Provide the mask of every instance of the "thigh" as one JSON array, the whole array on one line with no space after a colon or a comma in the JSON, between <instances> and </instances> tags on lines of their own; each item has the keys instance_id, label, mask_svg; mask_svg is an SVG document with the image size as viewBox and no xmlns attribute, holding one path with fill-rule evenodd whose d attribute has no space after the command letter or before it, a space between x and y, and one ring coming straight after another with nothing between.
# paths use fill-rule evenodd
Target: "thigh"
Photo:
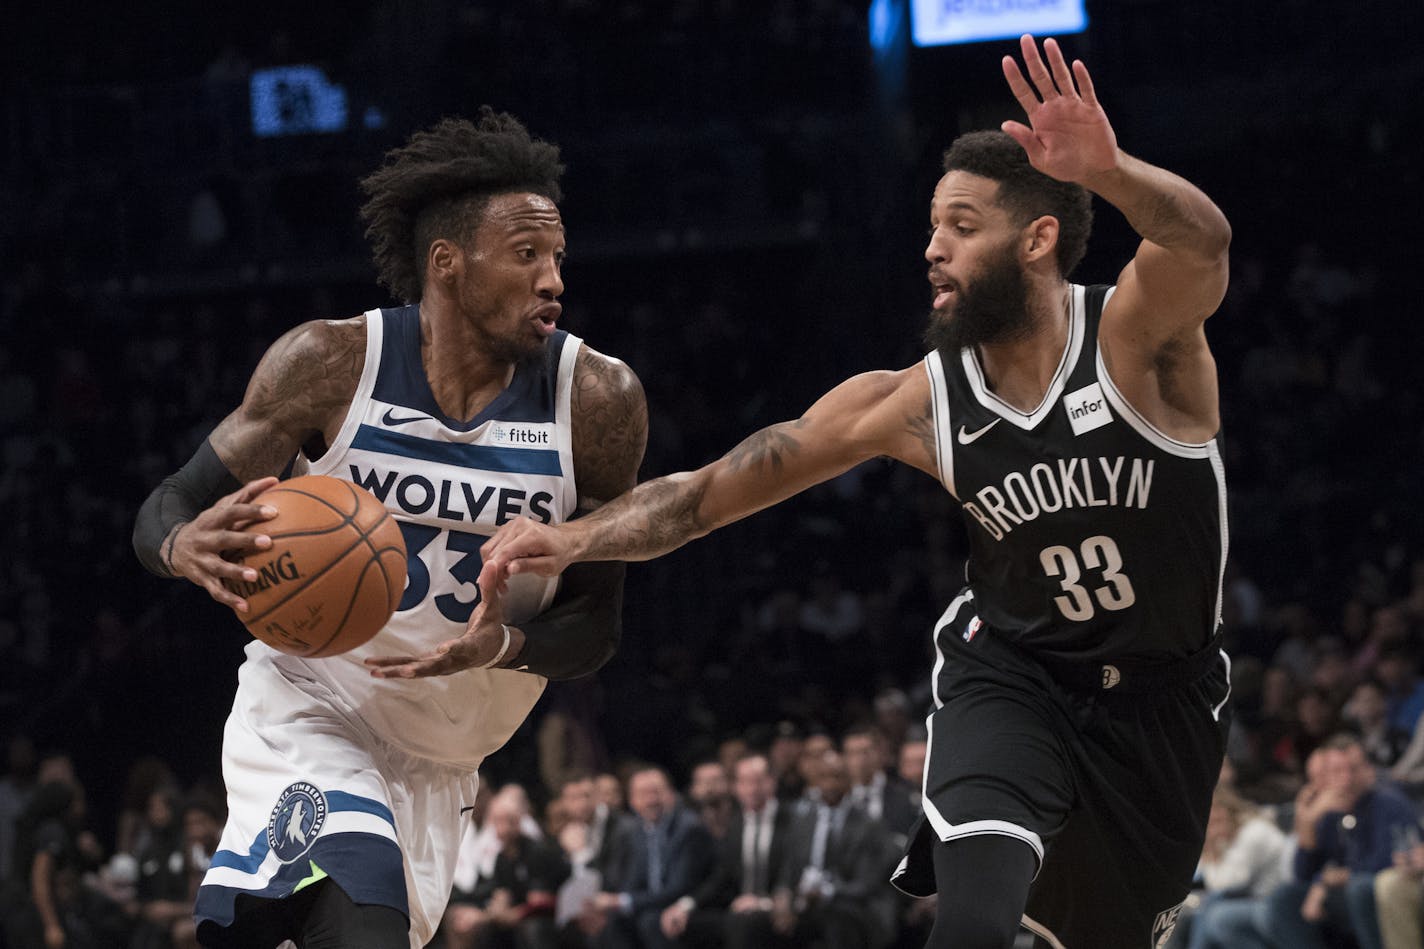
<instances>
[{"instance_id":1,"label":"thigh","mask_svg":"<svg viewBox=\"0 0 1424 949\"><path fill-rule=\"evenodd\" d=\"M379 746L335 709L332 701L289 680L269 662L255 656L242 666L238 692L224 733L223 770L228 792L229 814L218 849L199 889L195 914L205 930L235 925L240 899L247 910L273 916L265 904L286 899L325 878L335 879L356 902L385 904L403 915L408 911L405 874L387 782L381 771Z\"/></svg>"},{"instance_id":2,"label":"thigh","mask_svg":"<svg viewBox=\"0 0 1424 949\"><path fill-rule=\"evenodd\" d=\"M409 924L405 915L390 907L376 904L357 904L333 881L327 880L313 886L316 891L301 923L299 944L302 949L406 949L410 946Z\"/></svg>"},{"instance_id":3,"label":"thigh","mask_svg":"<svg viewBox=\"0 0 1424 949\"><path fill-rule=\"evenodd\" d=\"M1157 945L1169 936L1188 892L1203 843L1210 802L1224 751L1226 727L1220 703L1226 689L1224 667L1194 682L1157 696L1123 696L1104 701L1086 700L1071 747L1078 800L1060 834L1051 842L1029 899L1028 914L1066 945Z\"/></svg>"}]
</instances>

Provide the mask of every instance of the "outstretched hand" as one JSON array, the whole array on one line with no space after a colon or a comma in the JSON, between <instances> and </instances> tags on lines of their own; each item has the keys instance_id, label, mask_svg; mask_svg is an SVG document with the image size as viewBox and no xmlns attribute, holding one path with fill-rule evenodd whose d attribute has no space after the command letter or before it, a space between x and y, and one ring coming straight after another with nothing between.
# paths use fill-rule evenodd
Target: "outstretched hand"
<instances>
[{"instance_id":1,"label":"outstretched hand","mask_svg":"<svg viewBox=\"0 0 1424 949\"><path fill-rule=\"evenodd\" d=\"M1087 67L1078 59L1069 67L1055 39L1044 40L1045 63L1032 36L1024 35L1020 42L1028 79L1012 56L1003 57L1002 68L1009 87L1027 115L1029 125L1006 120L1000 127L1024 148L1032 167L1058 180L1086 185L1097 175L1113 170L1119 158L1115 133L1098 100Z\"/></svg>"},{"instance_id":2,"label":"outstretched hand","mask_svg":"<svg viewBox=\"0 0 1424 949\"><path fill-rule=\"evenodd\" d=\"M574 546L566 529L543 524L520 516L506 523L481 548L481 556L487 566L494 564L506 576L524 573L532 573L547 577L559 576L574 559Z\"/></svg>"},{"instance_id":3,"label":"outstretched hand","mask_svg":"<svg viewBox=\"0 0 1424 949\"><path fill-rule=\"evenodd\" d=\"M263 533L245 531L253 523L272 519L277 515L276 507L253 504L255 498L280 481L275 477L265 477L248 482L237 491L222 498L188 522L178 525L166 540L168 569L176 576L182 576L206 590L213 599L240 612L248 612L246 600L229 590L224 581L257 581L258 575L254 568L226 559L234 554L250 554L271 548L271 538Z\"/></svg>"},{"instance_id":4,"label":"outstretched hand","mask_svg":"<svg viewBox=\"0 0 1424 949\"><path fill-rule=\"evenodd\" d=\"M431 652L423 656L401 656L369 657L364 661L374 678L412 678L449 675L466 669L486 666L497 658L502 662L517 654L523 647L522 631L510 628L519 641L511 641L506 650L503 596L506 591L505 575L499 566L486 561L477 580L482 600L469 617L466 630L460 637L441 643Z\"/></svg>"}]
</instances>

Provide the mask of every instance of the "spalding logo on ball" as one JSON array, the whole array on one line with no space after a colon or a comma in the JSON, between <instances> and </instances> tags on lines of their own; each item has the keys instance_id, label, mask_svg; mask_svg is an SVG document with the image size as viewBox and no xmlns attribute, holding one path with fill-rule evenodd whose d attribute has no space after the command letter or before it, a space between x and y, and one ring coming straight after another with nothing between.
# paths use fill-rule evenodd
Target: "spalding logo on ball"
<instances>
[{"instance_id":1,"label":"spalding logo on ball","mask_svg":"<svg viewBox=\"0 0 1424 949\"><path fill-rule=\"evenodd\" d=\"M273 519L248 526L248 531L268 534L273 546L234 560L258 572L255 581L227 581L228 589L247 600L250 612L237 614L252 634L278 651L309 658L337 655L365 644L388 622L402 596L406 580L406 549L397 523L378 499L361 487L334 477L307 475L285 481L260 494L252 503L273 506L279 512Z\"/></svg>"}]
</instances>

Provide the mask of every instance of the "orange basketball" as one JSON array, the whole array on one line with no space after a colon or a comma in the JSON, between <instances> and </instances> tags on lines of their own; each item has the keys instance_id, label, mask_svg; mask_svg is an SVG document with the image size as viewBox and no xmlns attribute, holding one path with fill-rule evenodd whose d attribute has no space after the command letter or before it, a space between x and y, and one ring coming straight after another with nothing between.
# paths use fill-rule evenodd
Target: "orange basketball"
<instances>
[{"instance_id":1,"label":"orange basketball","mask_svg":"<svg viewBox=\"0 0 1424 949\"><path fill-rule=\"evenodd\" d=\"M400 601L406 581L407 554L398 525L380 501L358 485L332 477L309 475L286 480L261 494L253 503L272 505L279 512L273 519L247 527L272 538L272 547L235 560L258 571L257 581L227 581L228 589L247 600L250 612L236 614L254 636L281 652L311 658L337 655L365 644L387 623Z\"/></svg>"}]
</instances>

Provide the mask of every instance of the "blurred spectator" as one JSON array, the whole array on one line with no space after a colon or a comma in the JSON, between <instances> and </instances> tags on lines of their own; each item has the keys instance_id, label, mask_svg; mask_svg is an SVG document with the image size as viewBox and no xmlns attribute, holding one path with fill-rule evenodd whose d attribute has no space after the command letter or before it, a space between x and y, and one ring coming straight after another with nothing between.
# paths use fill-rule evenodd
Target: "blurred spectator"
<instances>
[{"instance_id":1,"label":"blurred spectator","mask_svg":"<svg viewBox=\"0 0 1424 949\"><path fill-rule=\"evenodd\" d=\"M910 790L910 799L916 815L920 814L924 770L927 753L927 740L923 734L916 734L908 737L900 747L898 761L897 774Z\"/></svg>"},{"instance_id":2,"label":"blurred spectator","mask_svg":"<svg viewBox=\"0 0 1424 949\"><path fill-rule=\"evenodd\" d=\"M1261 900L1284 881L1287 837L1270 818L1228 786L1219 785L1213 796L1204 848L1198 873L1202 889L1198 903L1187 918L1180 918L1170 946L1191 949L1270 949L1270 944L1254 926Z\"/></svg>"},{"instance_id":3,"label":"blurred spectator","mask_svg":"<svg viewBox=\"0 0 1424 949\"><path fill-rule=\"evenodd\" d=\"M1358 733L1367 756L1372 764L1379 768L1389 768L1397 762L1410 741L1410 735L1392 724L1388 717L1384 689L1376 679L1364 679L1357 684L1342 709L1342 719Z\"/></svg>"},{"instance_id":4,"label":"blurred spectator","mask_svg":"<svg viewBox=\"0 0 1424 949\"><path fill-rule=\"evenodd\" d=\"M172 788L175 782L170 767L158 757L146 756L130 764L119 814L115 846L118 851L136 855L147 848L149 836L153 829L152 819L155 813L154 794L161 792L169 807L164 812L164 826L177 831L177 815L172 812Z\"/></svg>"},{"instance_id":5,"label":"blurred spectator","mask_svg":"<svg viewBox=\"0 0 1424 949\"><path fill-rule=\"evenodd\" d=\"M1385 691L1389 722L1395 728L1409 735L1413 734L1421 713L1424 713L1424 681L1419 677L1417 648L1403 641L1383 646L1375 666L1375 674ZM1394 608L1378 610L1377 615L1398 616L1400 612Z\"/></svg>"},{"instance_id":6,"label":"blurred spectator","mask_svg":"<svg viewBox=\"0 0 1424 949\"><path fill-rule=\"evenodd\" d=\"M892 834L905 837L918 812L911 802L911 786L886 771L889 764L885 738L877 728L867 725L851 727L842 737L841 750L852 784L851 799L868 817L882 822Z\"/></svg>"},{"instance_id":7,"label":"blurred spectator","mask_svg":"<svg viewBox=\"0 0 1424 949\"><path fill-rule=\"evenodd\" d=\"M889 749L898 749L903 742L911 726L911 706L908 696L897 687L880 691L875 697L874 702L875 723L880 732L885 738Z\"/></svg>"},{"instance_id":8,"label":"blurred spectator","mask_svg":"<svg viewBox=\"0 0 1424 949\"><path fill-rule=\"evenodd\" d=\"M1339 734L1323 745L1320 783L1308 785L1297 799L1294 822L1297 846L1291 879L1267 896L1258 925L1276 944L1302 949L1325 946L1326 931L1354 938L1366 949L1381 945L1374 901L1374 875L1391 865L1395 836L1417 822L1412 804L1394 791L1376 785L1376 775L1357 737Z\"/></svg>"},{"instance_id":9,"label":"blurred spectator","mask_svg":"<svg viewBox=\"0 0 1424 949\"><path fill-rule=\"evenodd\" d=\"M594 773L608 767L608 753L601 733L597 725L601 711L601 691L596 677L589 676L577 680L552 682L547 690L546 707L537 729L537 739L540 776L547 794L554 796L563 785L565 777L572 773Z\"/></svg>"},{"instance_id":10,"label":"blurred spectator","mask_svg":"<svg viewBox=\"0 0 1424 949\"><path fill-rule=\"evenodd\" d=\"M719 841L727 834L736 806L727 772L719 760L711 759L698 762L693 766L687 792L688 803L696 812L714 838Z\"/></svg>"},{"instance_id":11,"label":"blurred spectator","mask_svg":"<svg viewBox=\"0 0 1424 949\"><path fill-rule=\"evenodd\" d=\"M777 796L784 802L798 799L805 790L797 765L802 752L803 734L794 722L784 720L775 724L768 753L768 760L777 784Z\"/></svg>"},{"instance_id":12,"label":"blurred spectator","mask_svg":"<svg viewBox=\"0 0 1424 949\"><path fill-rule=\"evenodd\" d=\"M791 808L781 805L775 795L775 784L766 755L751 753L739 760L734 767L733 792L739 807L728 834L719 842L717 862L709 875L693 892L677 900L663 912L660 922L663 933L678 945L708 949L724 946L738 948L766 941L770 935L771 888L774 872L784 859L791 820Z\"/></svg>"},{"instance_id":13,"label":"blurred spectator","mask_svg":"<svg viewBox=\"0 0 1424 949\"><path fill-rule=\"evenodd\" d=\"M612 812L623 812L626 802L622 783L617 776L611 773L604 772L596 775L594 779L597 801Z\"/></svg>"},{"instance_id":14,"label":"blurred spectator","mask_svg":"<svg viewBox=\"0 0 1424 949\"><path fill-rule=\"evenodd\" d=\"M33 744L26 735L13 735L6 743L6 772L0 779L0 891L11 873L17 821L29 802L35 786L36 756Z\"/></svg>"},{"instance_id":15,"label":"blurred spectator","mask_svg":"<svg viewBox=\"0 0 1424 949\"><path fill-rule=\"evenodd\" d=\"M588 906L585 930L596 933L596 945L604 949L659 949L673 945L663 933L660 922L663 909L692 892L712 868L715 858L712 837L693 812L679 803L667 773L658 766L641 766L631 772L628 781L628 802L639 823L634 835L627 875L616 892L606 890L596 895Z\"/></svg>"},{"instance_id":16,"label":"blurred spectator","mask_svg":"<svg viewBox=\"0 0 1424 949\"><path fill-rule=\"evenodd\" d=\"M1 901L4 930L10 949L54 949L64 946L86 949L116 944L123 937L128 925L120 909L84 882L84 874L97 870L104 856L95 836L85 828L85 802L83 790L76 783L52 781L40 784L17 827L13 872Z\"/></svg>"},{"instance_id":17,"label":"blurred spectator","mask_svg":"<svg viewBox=\"0 0 1424 949\"><path fill-rule=\"evenodd\" d=\"M455 892L443 917L447 949L470 949L475 946L492 949L556 949L558 942L554 921L555 893L570 874L570 865L556 846L525 834L521 827L528 813L517 795L500 793L490 801L486 823L492 827L498 847L489 875L481 874L471 892Z\"/></svg>"},{"instance_id":18,"label":"blurred spectator","mask_svg":"<svg viewBox=\"0 0 1424 949\"><path fill-rule=\"evenodd\" d=\"M1417 826L1401 835L1393 855L1393 866L1381 871L1375 878L1375 900L1383 949L1416 949L1424 944L1424 843L1420 842Z\"/></svg>"},{"instance_id":19,"label":"blurred spectator","mask_svg":"<svg viewBox=\"0 0 1424 949\"><path fill-rule=\"evenodd\" d=\"M885 826L854 806L850 798L850 776L841 753L829 749L816 758L814 770L815 803L796 812L789 830L786 855L777 877L771 920L775 934L795 947L827 940L840 949L877 949L888 944L895 931L895 891L884 884L899 854ZM748 948L769 943L748 941Z\"/></svg>"}]
</instances>

